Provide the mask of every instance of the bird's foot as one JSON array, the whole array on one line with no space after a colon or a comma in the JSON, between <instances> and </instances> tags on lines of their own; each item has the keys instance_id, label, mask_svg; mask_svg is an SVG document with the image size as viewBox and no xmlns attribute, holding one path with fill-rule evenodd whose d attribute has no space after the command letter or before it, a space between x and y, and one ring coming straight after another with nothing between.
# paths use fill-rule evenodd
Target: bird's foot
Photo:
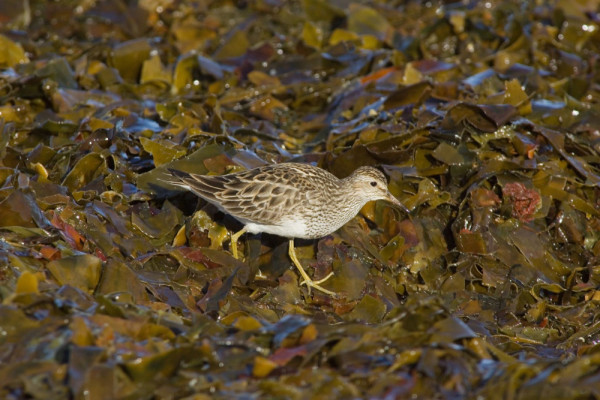
<instances>
[{"instance_id":1,"label":"bird's foot","mask_svg":"<svg viewBox=\"0 0 600 400\"><path fill-rule=\"evenodd\" d=\"M306 285L308 289L309 296L311 292L311 288L313 288L329 295L333 297L337 297L336 293L332 291L326 289L319 285L329 279L334 274L332 272L322 279L315 281L312 280L305 271L297 257L294 248L293 239L289 239L289 251L288 253L292 261L297 268L301 276L304 280L299 285Z\"/></svg>"},{"instance_id":2,"label":"bird's foot","mask_svg":"<svg viewBox=\"0 0 600 400\"><path fill-rule=\"evenodd\" d=\"M326 277L316 281L310 279L308 280L314 284L318 284L317 285L327 281L327 280L331 278L334 274L333 272L330 272ZM300 284L301 285L307 284L307 280L303 280Z\"/></svg>"},{"instance_id":3,"label":"bird's foot","mask_svg":"<svg viewBox=\"0 0 600 400\"><path fill-rule=\"evenodd\" d=\"M323 288L320 284L326 281L333 276L333 272L330 272L325 278L315 281L309 278L305 277L305 278L300 284L300 286L305 285L307 286L309 294L310 294L311 290L311 288L315 288L314 289L335 297L336 293L327 289Z\"/></svg>"}]
</instances>

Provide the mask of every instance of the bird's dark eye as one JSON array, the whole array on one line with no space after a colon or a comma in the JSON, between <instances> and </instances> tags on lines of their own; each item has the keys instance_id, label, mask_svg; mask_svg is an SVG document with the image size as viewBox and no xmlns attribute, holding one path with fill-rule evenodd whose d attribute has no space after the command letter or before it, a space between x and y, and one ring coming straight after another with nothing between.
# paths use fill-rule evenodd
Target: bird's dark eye
<instances>
[{"instance_id":1,"label":"bird's dark eye","mask_svg":"<svg viewBox=\"0 0 600 400\"><path fill-rule=\"evenodd\" d=\"M377 186L377 182L373 181L371 181L370 184L372 187L376 187Z\"/></svg>"}]
</instances>

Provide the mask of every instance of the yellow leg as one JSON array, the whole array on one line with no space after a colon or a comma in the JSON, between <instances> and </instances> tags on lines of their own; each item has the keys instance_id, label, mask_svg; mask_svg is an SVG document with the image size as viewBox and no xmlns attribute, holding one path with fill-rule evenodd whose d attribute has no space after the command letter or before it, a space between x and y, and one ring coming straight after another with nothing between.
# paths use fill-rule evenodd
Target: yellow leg
<instances>
[{"instance_id":1,"label":"yellow leg","mask_svg":"<svg viewBox=\"0 0 600 400\"><path fill-rule=\"evenodd\" d=\"M317 281L313 281L307 274L298 259L295 252L294 245L294 240L290 238L289 243L289 251L288 253L292 261L295 265L299 271L304 281L301 282L300 285L306 284L308 289L309 295L311 291L311 287L315 289L332 296L336 296L335 293L320 286L320 284L324 282L330 278L333 274L333 271L326 277L322 279Z\"/></svg>"},{"instance_id":2,"label":"yellow leg","mask_svg":"<svg viewBox=\"0 0 600 400\"><path fill-rule=\"evenodd\" d=\"M239 231L231 236L231 243L230 245L232 254L234 258L238 259L237 242L241 235L242 235L246 232L246 228L244 227Z\"/></svg>"}]
</instances>

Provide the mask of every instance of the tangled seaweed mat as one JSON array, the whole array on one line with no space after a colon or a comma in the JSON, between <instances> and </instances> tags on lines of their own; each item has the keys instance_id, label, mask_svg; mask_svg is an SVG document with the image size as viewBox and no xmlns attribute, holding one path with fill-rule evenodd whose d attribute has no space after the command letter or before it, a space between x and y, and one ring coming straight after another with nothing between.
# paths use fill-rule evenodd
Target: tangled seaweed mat
<instances>
[{"instance_id":1,"label":"tangled seaweed mat","mask_svg":"<svg viewBox=\"0 0 600 400\"><path fill-rule=\"evenodd\" d=\"M600 397L599 307L600 257L599 13L592 3L496 1L450 3L334 0L174 1L77 0L57 2L7 0L0 2L0 365L0 397L7 399L160 399L257 398L310 399L383 398L589 399ZM169 167L216 174L290 160L317 164L343 178L360 165L380 165L390 178L390 190L413 211L406 217L382 203L370 203L343 229L319 241L297 242L299 257L316 278L335 273L325 286L343 295L338 300L300 287L282 238L245 236L243 262L228 253L228 237L240 225L194 197L158 183Z\"/></svg>"}]
</instances>

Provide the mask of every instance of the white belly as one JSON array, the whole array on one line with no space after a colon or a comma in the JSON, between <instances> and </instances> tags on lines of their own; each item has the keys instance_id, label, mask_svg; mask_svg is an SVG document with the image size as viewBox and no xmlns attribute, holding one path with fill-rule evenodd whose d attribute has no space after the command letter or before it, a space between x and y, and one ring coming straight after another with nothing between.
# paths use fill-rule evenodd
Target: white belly
<instances>
[{"instance_id":1,"label":"white belly","mask_svg":"<svg viewBox=\"0 0 600 400\"><path fill-rule=\"evenodd\" d=\"M303 222L299 221L287 221L281 225L263 225L250 222L245 225L247 231L254 234L263 232L289 238L307 238L306 226Z\"/></svg>"}]
</instances>

